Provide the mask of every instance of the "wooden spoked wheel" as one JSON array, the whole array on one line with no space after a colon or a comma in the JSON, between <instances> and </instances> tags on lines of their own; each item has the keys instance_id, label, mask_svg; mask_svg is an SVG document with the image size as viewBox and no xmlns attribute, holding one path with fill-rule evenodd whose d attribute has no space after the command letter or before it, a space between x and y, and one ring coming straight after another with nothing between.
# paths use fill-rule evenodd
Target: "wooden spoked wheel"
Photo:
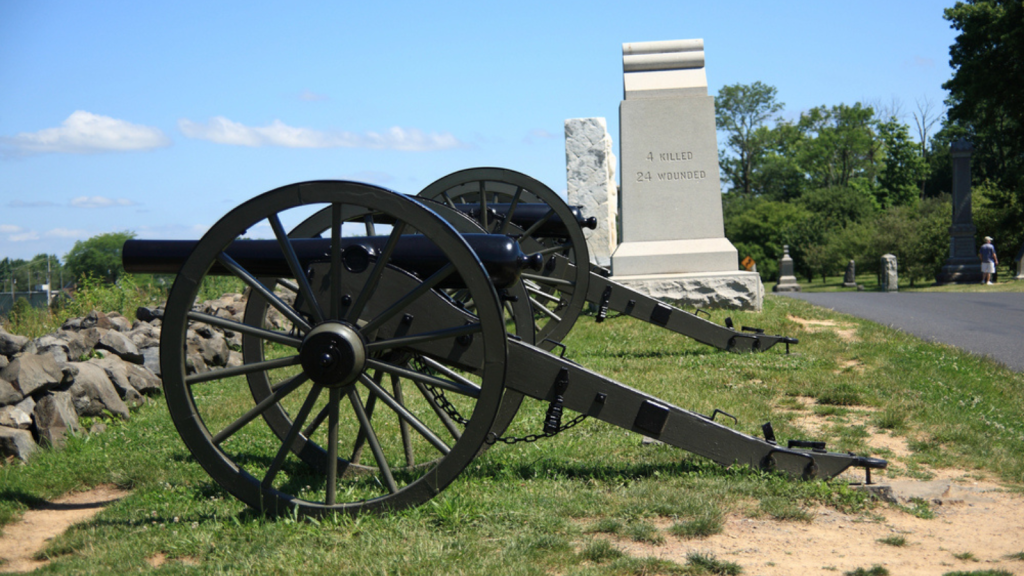
<instances>
[{"instance_id":1,"label":"wooden spoked wheel","mask_svg":"<svg viewBox=\"0 0 1024 576\"><path fill-rule=\"evenodd\" d=\"M525 272L522 276L525 289L529 295L535 344L549 351L570 332L586 302L590 271L589 254L583 231L569 207L553 190L529 176L512 170L485 167L462 170L443 177L424 188L417 196L444 203L450 207L476 206L478 223L489 233L517 235L522 250L528 255L541 254L545 260L544 269L536 272ZM547 206L536 225L521 228L513 224L517 208L529 204L543 204ZM557 237L542 235L542 224L556 216L564 225L565 233ZM502 218L495 218L488 208L498 204L508 205L507 215ZM571 267L556 266L556 256L567 260Z\"/></svg>"},{"instance_id":2,"label":"wooden spoked wheel","mask_svg":"<svg viewBox=\"0 0 1024 576\"><path fill-rule=\"evenodd\" d=\"M524 340L532 344L533 335L527 294L522 282L506 287L502 304L506 328L512 333L523 334ZM373 212L366 208L349 204L344 206L339 219L366 237L387 235L393 226L387 215ZM333 208L327 207L308 217L289 232L288 237L292 239L320 238L330 234L333 215ZM467 215L432 201L419 199L426 207L440 216L461 234L483 233L482 227ZM301 433L291 442L296 455L309 465L324 470L327 465L327 449ZM282 440L286 438L293 424L290 415L281 406L273 406L261 415L273 432ZM260 325L266 322L268 313L273 314L266 299L256 295L249 298L244 313L244 322L251 325ZM243 360L247 363L256 363L266 360L266 341L254 336L242 335ZM247 377L254 402L260 403L272 394L272 384L264 371L249 373ZM517 403L513 406L503 405L492 431L500 436L519 408ZM288 279L272 278L260 278L264 285L275 286L290 298L298 296L298 287ZM446 290L447 295L475 314L475 305L464 288ZM362 467L363 449L355 449L346 464L351 470ZM418 461L415 454L409 454L402 465L407 468L429 466L431 461ZM420 363L420 369L433 371L428 360L409 354L405 360L407 364ZM435 388L430 399L440 411L444 405L442 393ZM448 416L460 428L463 415Z\"/></svg>"},{"instance_id":3,"label":"wooden spoked wheel","mask_svg":"<svg viewBox=\"0 0 1024 576\"><path fill-rule=\"evenodd\" d=\"M450 484L482 448L500 404L506 373L506 336L498 298L478 258L455 229L413 199L376 187L352 182L320 181L291 185L260 195L228 213L203 236L181 269L170 292L162 330L161 357L165 394L172 419L191 453L218 484L251 507L270 513L320 514L335 511L398 509L423 503ZM243 354L243 365L189 375L186 368L190 332L206 324L244 334L246 346L260 346L263 354ZM214 274L229 274L247 285L251 299L260 298L283 320L273 325L267 315L236 321L194 311L202 286ZM274 283L260 281L268 275L233 257L232 244L268 223L279 257L292 273L273 272ZM303 239L289 238L281 222L297 221L324 208L331 213L327 249L316 262L300 261L297 252ZM412 234L422 238L444 257L435 272L414 276L396 262L396 247ZM368 223L346 221L344 215L360 211L373 216L385 237L374 251L345 245L350 236L364 236ZM437 288L456 278L477 305L472 315ZM283 439L274 429L253 421L276 412L288 423ZM253 380L266 381L269 393L254 401L250 390ZM311 466L298 454L319 454L319 465ZM465 416L463 425L452 423L451 409ZM276 285L292 284L294 299ZM452 409L440 406L438 390Z\"/></svg>"}]
</instances>

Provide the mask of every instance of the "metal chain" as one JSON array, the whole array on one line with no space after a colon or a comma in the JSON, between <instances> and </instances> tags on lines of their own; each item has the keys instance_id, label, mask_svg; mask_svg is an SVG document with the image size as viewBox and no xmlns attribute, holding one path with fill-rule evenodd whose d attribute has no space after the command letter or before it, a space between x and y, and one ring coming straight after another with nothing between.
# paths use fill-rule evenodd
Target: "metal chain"
<instances>
[{"instance_id":1,"label":"metal chain","mask_svg":"<svg viewBox=\"0 0 1024 576\"><path fill-rule=\"evenodd\" d=\"M485 441L489 446L499 442L511 445L522 442L529 443L535 442L543 438L552 437L563 431L567 430L575 426L587 418L586 414L580 414L553 432L543 432L539 434L531 434L524 437L498 437L493 432L489 432Z\"/></svg>"}]
</instances>

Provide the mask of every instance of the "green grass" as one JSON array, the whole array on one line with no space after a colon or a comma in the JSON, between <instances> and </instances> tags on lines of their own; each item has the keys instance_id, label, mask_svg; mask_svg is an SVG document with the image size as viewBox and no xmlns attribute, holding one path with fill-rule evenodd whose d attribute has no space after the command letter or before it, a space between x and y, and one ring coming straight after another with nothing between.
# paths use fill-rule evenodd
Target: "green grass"
<instances>
[{"instance_id":1,"label":"green grass","mask_svg":"<svg viewBox=\"0 0 1024 576\"><path fill-rule=\"evenodd\" d=\"M895 535L877 540L879 541L877 542L891 546L898 547L902 547L907 546L908 542L904 535Z\"/></svg>"},{"instance_id":2,"label":"green grass","mask_svg":"<svg viewBox=\"0 0 1024 576\"><path fill-rule=\"evenodd\" d=\"M50 542L43 555L53 560L47 573L104 573L149 570L146 558L166 554L165 572L259 573L428 574L458 572L466 574L732 574L740 567L705 556L695 556L676 563L624 554L628 543L706 537L720 532L729 515L757 515L803 522L819 506L868 515L878 504L841 483L793 481L773 474L719 466L666 445L641 445L639 436L592 419L553 438L530 444L498 445L476 459L448 489L424 506L384 516L328 517L314 522L264 518L252 512L211 481L178 438L161 398L134 412L129 423L110 422L105 433L71 439L64 451L43 450L30 464L0 463L0 524L7 524L43 500L108 482L132 490L128 497ZM823 439L833 451L852 450L871 455L865 436L872 425L909 439L912 455L876 478L922 474L935 467L953 467L983 473L1016 487L1024 483L1024 377L989 361L788 298L767 298L764 314L712 311L714 322L731 315L737 323L800 338L789 357L780 349L755 356L724 353L630 318L611 318L599 325L585 316L567 340L567 358L679 406L708 415L717 407L739 418L726 424L759 436L762 423L771 420L780 441L792 438ZM789 317L830 319L855 328L856 341L843 340L826 331L809 333ZM540 431L547 404L527 401L509 433L523 435ZM820 412L827 423L818 434L802 429L798 418ZM855 357L864 370L841 372L839 364ZM797 398L808 399L815 410L797 409ZM843 405L829 404L841 391L850 400ZM930 512L925 505L906 509L921 516Z\"/></svg>"},{"instance_id":3,"label":"green grass","mask_svg":"<svg viewBox=\"0 0 1024 576\"><path fill-rule=\"evenodd\" d=\"M1000 273L997 284L991 286L978 284L954 284L942 286L935 286L930 282L925 283L917 282L912 288L904 277L899 278L899 290L913 292L1012 292L1017 293L1024 292L1024 281L1013 281L1013 275L1007 274L1005 268L1000 268ZM829 276L824 282L820 276L816 276L811 282L807 282L806 276L797 278L803 292L856 292L857 288L843 286L844 278L840 276ZM855 282L863 287L864 291L879 291L880 287L877 276L873 274L858 274ZM771 292L778 281L764 282L766 292Z\"/></svg>"}]
</instances>

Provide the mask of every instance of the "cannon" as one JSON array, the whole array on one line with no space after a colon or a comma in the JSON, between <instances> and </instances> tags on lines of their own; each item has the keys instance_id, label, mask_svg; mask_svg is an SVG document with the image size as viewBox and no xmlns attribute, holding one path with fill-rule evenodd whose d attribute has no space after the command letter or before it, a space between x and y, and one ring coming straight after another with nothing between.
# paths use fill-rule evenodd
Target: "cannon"
<instances>
[{"instance_id":1,"label":"cannon","mask_svg":"<svg viewBox=\"0 0 1024 576\"><path fill-rule=\"evenodd\" d=\"M504 310L509 301L492 279L527 273L536 263L513 242L492 253L486 247L501 235L467 236L423 202L370 185L337 181L313 181L278 188L243 203L214 224L181 261L165 308L160 347L165 396L173 423L195 459L219 485L251 507L266 513L312 515L327 513L394 510L423 504L449 485L491 441L503 396L512 393L549 403L542 427L559 430L562 412L569 410L634 431L727 465L742 464L808 478L831 478L851 467L885 468L884 460L826 451L823 445L801 442L780 445L767 430L765 439L748 435L581 367L509 333ZM186 359L190 331L215 326L242 334L243 364L190 374ZM219 273L229 275L248 288L248 300L242 320L223 318L195 310L201 287ZM147 266L161 258L159 241L138 240L126 245L127 266L139 273L177 265L176 258ZM246 233L268 223L274 237L269 241L245 240ZM287 319L279 328L268 322L271 312ZM302 221L289 234L283 222Z\"/></svg>"},{"instance_id":2,"label":"cannon","mask_svg":"<svg viewBox=\"0 0 1024 576\"><path fill-rule=\"evenodd\" d=\"M587 303L596 308L596 321L601 322L613 311L651 323L720 349L736 352L761 352L781 343L789 350L789 345L799 343L795 338L766 334L760 329L745 326L735 330L730 319L722 326L615 282L606 269L591 265L583 228L594 228L597 220L583 216L578 207L571 207L546 185L524 174L507 169L486 167L466 169L444 176L423 189L417 196L443 203L451 209L461 211L478 221L483 231L501 235L512 234L528 254L545 257L545 267L540 271L528 271L523 274L533 316L534 340L538 346L550 350L568 334Z\"/></svg>"}]
</instances>

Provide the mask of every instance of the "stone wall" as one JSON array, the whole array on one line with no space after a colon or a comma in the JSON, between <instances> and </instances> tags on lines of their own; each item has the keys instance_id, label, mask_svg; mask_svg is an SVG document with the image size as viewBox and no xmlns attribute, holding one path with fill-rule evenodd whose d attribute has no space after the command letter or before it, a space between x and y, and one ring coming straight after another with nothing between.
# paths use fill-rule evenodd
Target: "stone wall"
<instances>
[{"instance_id":1,"label":"stone wall","mask_svg":"<svg viewBox=\"0 0 1024 576\"><path fill-rule=\"evenodd\" d=\"M27 460L40 444L62 447L68 434L86 433L80 423L80 417L112 416L128 421L132 410L146 402L147 397L162 392L159 361L159 344L163 309L139 308L135 322L117 314L94 311L85 317L69 319L59 331L34 339L8 333L0 328L0 455ZM241 334L203 325L187 334L187 372L204 372L213 367L241 365ZM240 321L245 303L240 295L227 295L218 300L203 302L195 310Z\"/></svg>"},{"instance_id":2,"label":"stone wall","mask_svg":"<svg viewBox=\"0 0 1024 576\"><path fill-rule=\"evenodd\" d=\"M595 230L584 229L592 263L606 267L610 265L611 256L618 244L617 222L618 206L618 191L615 181L616 158L612 150L612 141L608 132L605 118L579 118L565 120L565 139L567 182L567 202L574 206L580 206L584 216L597 218L597 226Z\"/></svg>"}]
</instances>

